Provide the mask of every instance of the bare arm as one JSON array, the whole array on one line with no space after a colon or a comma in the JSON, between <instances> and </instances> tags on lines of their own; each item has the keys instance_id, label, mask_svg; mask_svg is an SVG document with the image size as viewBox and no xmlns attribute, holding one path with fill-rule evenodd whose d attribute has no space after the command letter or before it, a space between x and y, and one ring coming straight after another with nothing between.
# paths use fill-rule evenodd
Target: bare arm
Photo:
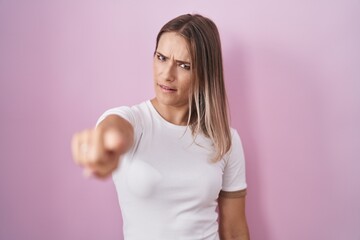
<instances>
[{"instance_id":1,"label":"bare arm","mask_svg":"<svg viewBox=\"0 0 360 240\"><path fill-rule=\"evenodd\" d=\"M134 137L134 131L132 126L128 121L121 117L116 115L109 115L109 116L104 119L104 120L100 122L96 129L99 130L103 131L105 133L113 132L114 134L117 133L120 138L117 140L121 141L118 146L121 149L117 149L123 153L127 152L131 147L133 145ZM111 142L107 144L111 145ZM107 140L106 138L103 140Z\"/></svg>"},{"instance_id":2,"label":"bare arm","mask_svg":"<svg viewBox=\"0 0 360 240\"><path fill-rule=\"evenodd\" d=\"M250 239L248 227L245 214L245 202L246 196L233 198L232 197L220 196L218 200L219 206L219 232L221 240L248 240Z\"/></svg>"},{"instance_id":3,"label":"bare arm","mask_svg":"<svg viewBox=\"0 0 360 240\"><path fill-rule=\"evenodd\" d=\"M84 173L94 175L100 178L107 178L118 165L120 156L127 152L133 144L134 140L134 131L132 125L126 120L116 115L110 115L103 120L97 127L96 129L88 129L75 134L74 134L71 145L72 149L73 158L76 163L84 168Z\"/></svg>"}]
</instances>

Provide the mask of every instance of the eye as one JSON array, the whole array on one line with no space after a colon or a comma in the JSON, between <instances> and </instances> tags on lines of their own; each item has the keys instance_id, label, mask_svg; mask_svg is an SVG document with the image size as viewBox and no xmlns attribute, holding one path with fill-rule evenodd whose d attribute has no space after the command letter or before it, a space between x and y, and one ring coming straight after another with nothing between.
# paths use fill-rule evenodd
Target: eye
<instances>
[{"instance_id":1,"label":"eye","mask_svg":"<svg viewBox=\"0 0 360 240\"><path fill-rule=\"evenodd\" d=\"M157 52L156 56L159 61L164 62L166 59L166 57L158 53Z\"/></svg>"},{"instance_id":2,"label":"eye","mask_svg":"<svg viewBox=\"0 0 360 240\"><path fill-rule=\"evenodd\" d=\"M191 67L190 64L182 63L178 65L180 66L180 67L186 70L190 70Z\"/></svg>"}]
</instances>

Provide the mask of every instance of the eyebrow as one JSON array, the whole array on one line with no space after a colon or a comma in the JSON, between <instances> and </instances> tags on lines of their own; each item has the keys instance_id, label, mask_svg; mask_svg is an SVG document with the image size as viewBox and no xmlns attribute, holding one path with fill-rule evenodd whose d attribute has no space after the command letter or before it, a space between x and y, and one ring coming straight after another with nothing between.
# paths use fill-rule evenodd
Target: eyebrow
<instances>
[{"instance_id":1,"label":"eyebrow","mask_svg":"<svg viewBox=\"0 0 360 240\"><path fill-rule=\"evenodd\" d=\"M187 61L179 60L176 59L175 61L179 63L187 64L191 65L191 63ZM165 55L158 51L154 52L157 54L159 54L167 59L169 59L169 57L165 56Z\"/></svg>"}]
</instances>

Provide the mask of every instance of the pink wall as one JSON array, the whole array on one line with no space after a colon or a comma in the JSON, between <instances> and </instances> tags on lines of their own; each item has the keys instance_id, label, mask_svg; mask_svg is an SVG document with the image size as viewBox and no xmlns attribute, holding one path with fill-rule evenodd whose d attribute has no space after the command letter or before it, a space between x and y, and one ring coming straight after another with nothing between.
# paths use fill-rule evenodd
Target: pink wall
<instances>
[{"instance_id":1,"label":"pink wall","mask_svg":"<svg viewBox=\"0 0 360 240\"><path fill-rule=\"evenodd\" d=\"M134 104L153 96L151 68L151 59L157 32L166 21L182 13L199 12L212 18L217 24L222 35L225 67L233 124L239 131L244 143L249 187L247 212L253 240L339 240L360 240L360 161L358 152L360 148L360 27L360 2L355 0L301 1L183 1L171 2L162 0L149 2L121 1L69 0L50 1L44 0L23 1L1 0L0 5L0 89L1 135L0 150L2 154L0 172L0 239L12 240L17 239L121 239L121 220L115 192L111 181L86 180L82 178L81 170L72 163L70 152L70 138L75 131L94 126L98 116L109 107Z\"/></svg>"}]
</instances>

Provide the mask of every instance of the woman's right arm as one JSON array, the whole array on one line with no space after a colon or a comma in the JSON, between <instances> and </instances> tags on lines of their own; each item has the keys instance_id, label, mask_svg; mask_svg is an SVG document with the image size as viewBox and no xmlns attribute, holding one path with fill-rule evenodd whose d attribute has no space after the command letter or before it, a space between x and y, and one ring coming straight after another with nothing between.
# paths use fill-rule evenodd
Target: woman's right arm
<instances>
[{"instance_id":1,"label":"woman's right arm","mask_svg":"<svg viewBox=\"0 0 360 240\"><path fill-rule=\"evenodd\" d=\"M95 129L88 129L75 134L73 136L71 145L73 158L76 163L84 168L84 175L93 175L99 178L105 178L111 175L111 174L117 167L119 162L120 156L124 154L132 147L134 140L134 130L132 126L128 121L121 117L116 115L109 115L102 121L99 124Z\"/></svg>"}]
</instances>

